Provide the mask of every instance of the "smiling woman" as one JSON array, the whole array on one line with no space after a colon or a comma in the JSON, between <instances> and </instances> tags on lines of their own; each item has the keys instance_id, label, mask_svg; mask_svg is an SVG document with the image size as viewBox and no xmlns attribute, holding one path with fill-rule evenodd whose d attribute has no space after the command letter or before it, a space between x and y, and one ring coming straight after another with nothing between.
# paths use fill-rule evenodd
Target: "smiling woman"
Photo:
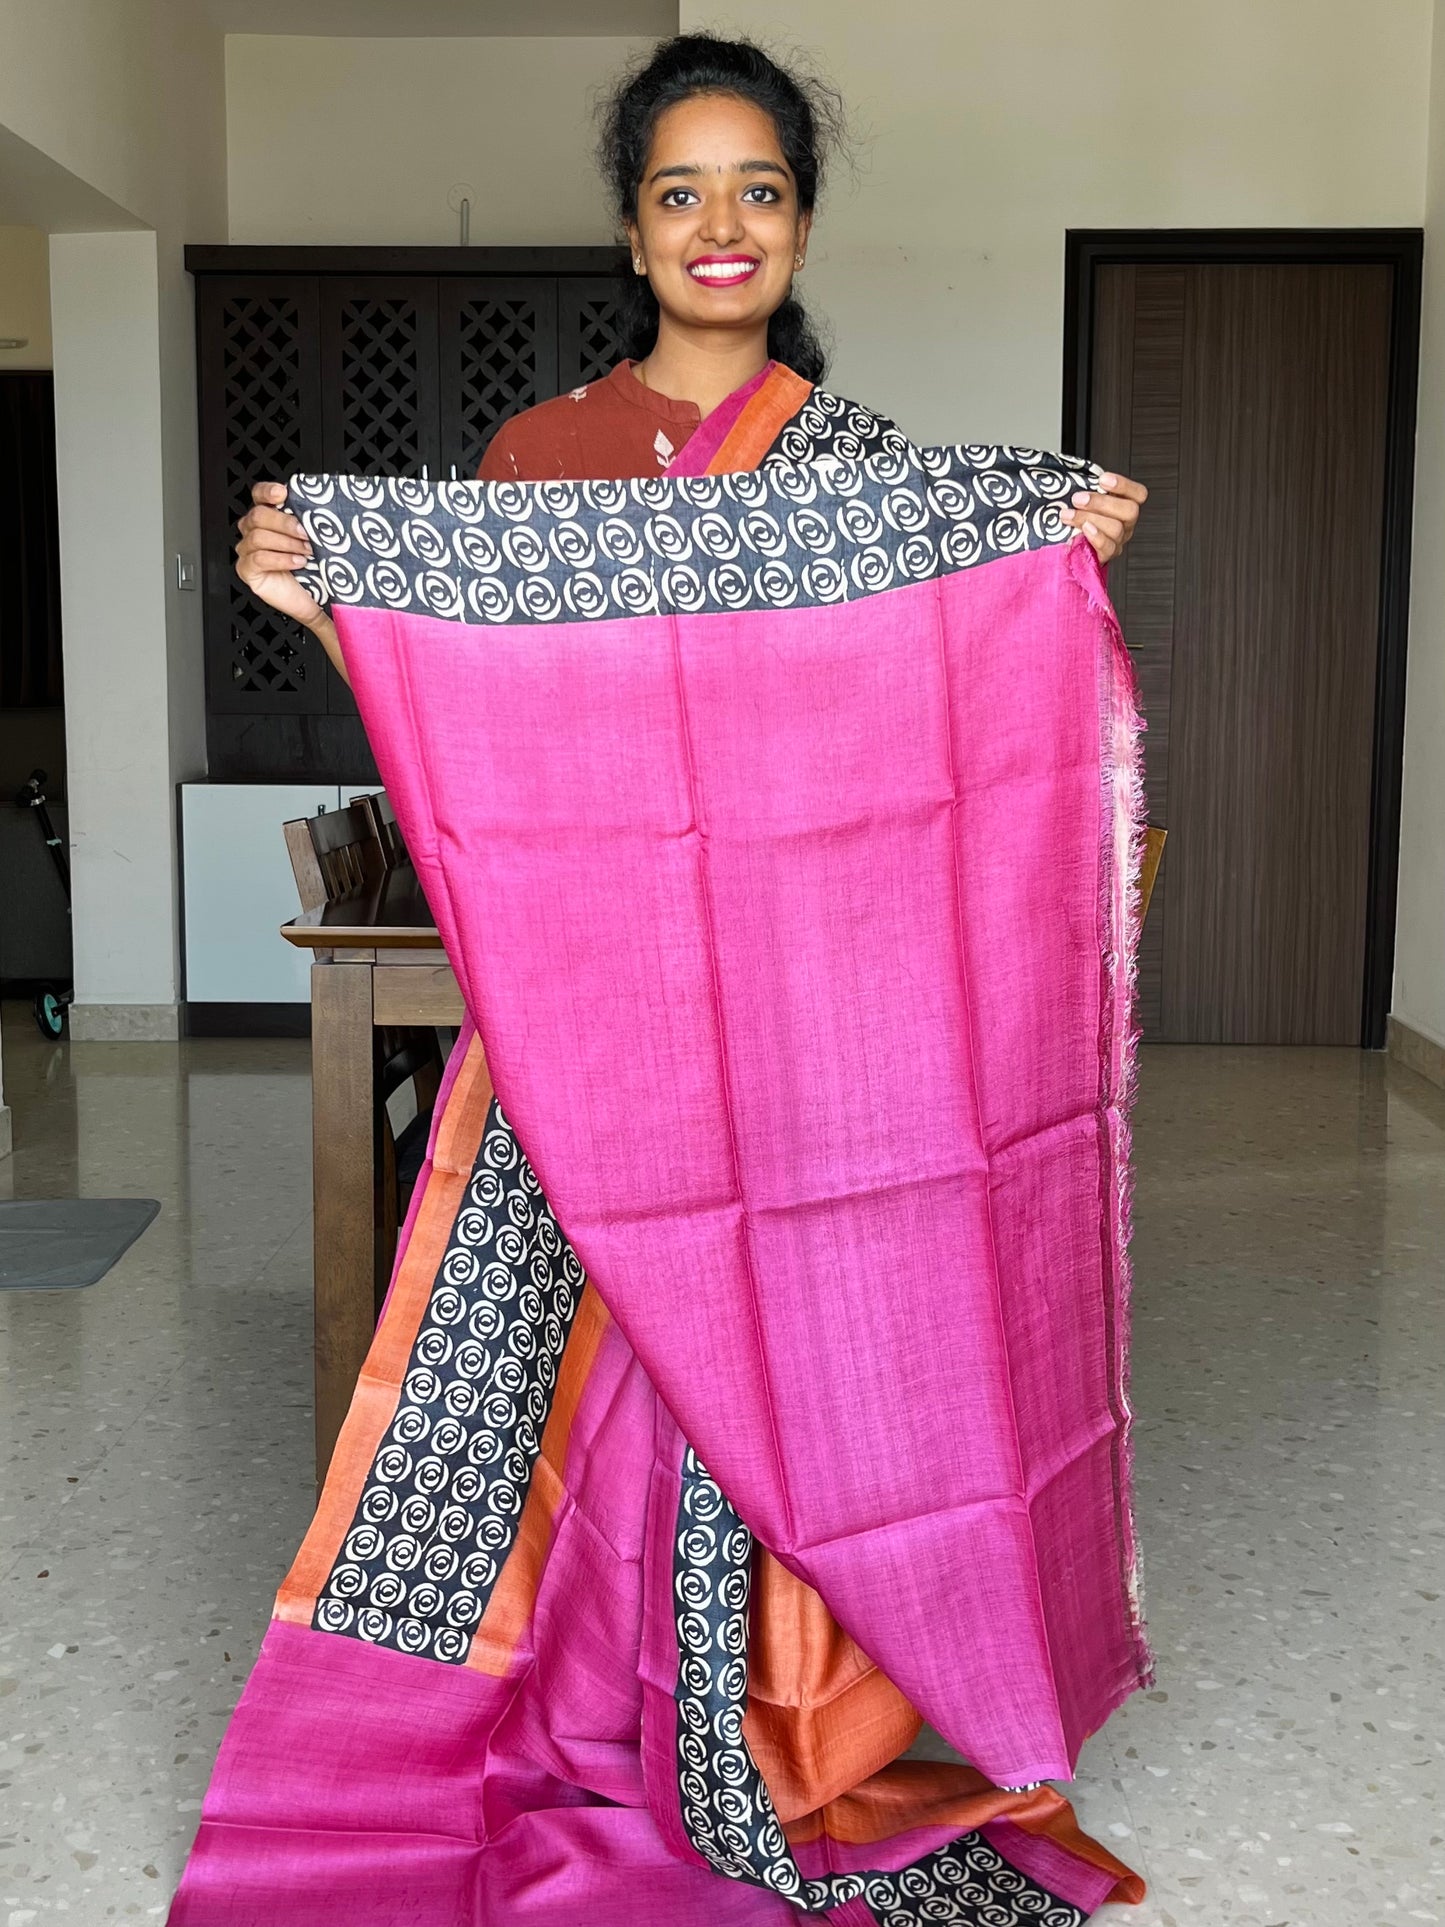
<instances>
[{"instance_id":1,"label":"smiling woman","mask_svg":"<svg viewBox=\"0 0 1445 1927\"><path fill-rule=\"evenodd\" d=\"M654 473L719 445L715 436L694 439L704 422L716 429L760 383L765 389L751 419L770 419L774 433L733 447L733 467L753 465L826 370L823 345L792 288L802 266L826 159L841 139L842 105L824 86L789 75L757 47L699 35L666 42L615 91L606 108L598 156L631 257L619 291L618 332L626 358L607 380L529 411L503 426L487 452L483 479L585 479ZM891 423L870 416L867 446L896 431Z\"/></svg>"},{"instance_id":2,"label":"smiling woman","mask_svg":"<svg viewBox=\"0 0 1445 1927\"><path fill-rule=\"evenodd\" d=\"M793 275L805 265L807 243L827 161L842 142L843 112L840 99L820 83L787 73L756 47L695 36L669 44L613 95L606 117L599 158L632 249L634 278L625 291L622 325L626 352L652 361L651 377L662 387L692 322L706 330L730 323L740 359L769 354L808 380L818 381L827 368L825 352L793 290ZM709 287L747 286L749 299L726 307L689 303L686 278Z\"/></svg>"},{"instance_id":3,"label":"smiling woman","mask_svg":"<svg viewBox=\"0 0 1445 1927\"><path fill-rule=\"evenodd\" d=\"M828 356L794 289L794 276L803 268L826 163L843 139L844 111L838 95L818 81L791 73L754 44L697 33L663 42L622 81L605 106L598 159L630 250L630 272L622 278L618 329L625 357L608 377L527 410L503 425L486 450L479 477L499 481L599 480L743 470L768 462L866 458L905 440L888 418L820 390ZM257 482L237 547L237 574L259 598L312 631L345 681L349 677L332 619L296 577L310 562L309 544L279 481ZM1104 474L1059 512L1107 563L1131 540L1146 490L1125 477Z\"/></svg>"},{"instance_id":4,"label":"smiling woman","mask_svg":"<svg viewBox=\"0 0 1445 1927\"><path fill-rule=\"evenodd\" d=\"M1062 524L1076 503L1106 558L1130 533L1140 491L1073 460L1006 448L915 449L891 422L820 387L824 350L794 294L838 106L752 46L693 35L663 44L608 107L601 154L631 251L624 359L608 377L514 417L494 438L475 484L320 475L245 518L242 576L350 659L360 708L472 1013L444 1085L390 1296L309 1532L223 1753L172 1927L415 1920L424 1927L778 1927L805 1915L852 1927L1070 1927L1143 1887L1044 1781L1070 1775L1083 1739L1146 1674L1127 1490L1125 1171L1137 785L1131 680L1090 551ZM967 1757L913 1757L925 1718Z\"/></svg>"}]
</instances>

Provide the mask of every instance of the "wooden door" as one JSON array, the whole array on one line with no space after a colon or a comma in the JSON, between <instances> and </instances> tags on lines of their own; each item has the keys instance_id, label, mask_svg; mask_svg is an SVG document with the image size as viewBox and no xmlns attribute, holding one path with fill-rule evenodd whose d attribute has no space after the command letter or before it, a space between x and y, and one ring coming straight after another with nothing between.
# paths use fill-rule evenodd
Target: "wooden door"
<instances>
[{"instance_id":1,"label":"wooden door","mask_svg":"<svg viewBox=\"0 0 1445 1927\"><path fill-rule=\"evenodd\" d=\"M1144 693L1149 814L1170 836L1140 959L1141 1018L1147 1038L1186 1042L1359 1044L1367 928L1394 275L1387 263L1102 263L1095 269L1088 453L1146 482L1152 493L1138 536L1110 582Z\"/></svg>"}]
</instances>

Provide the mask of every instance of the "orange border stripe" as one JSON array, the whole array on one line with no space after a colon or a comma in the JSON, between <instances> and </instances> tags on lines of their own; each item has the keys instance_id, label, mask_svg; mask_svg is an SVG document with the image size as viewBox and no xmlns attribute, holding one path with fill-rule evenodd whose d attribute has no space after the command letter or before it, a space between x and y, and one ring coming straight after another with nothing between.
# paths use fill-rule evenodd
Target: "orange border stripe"
<instances>
[{"instance_id":1,"label":"orange border stripe","mask_svg":"<svg viewBox=\"0 0 1445 1927\"><path fill-rule=\"evenodd\" d=\"M611 1319L591 1283L585 1286L564 1349L552 1403L515 1538L472 1641L466 1662L467 1668L502 1677L510 1670L518 1646L529 1627L556 1520L565 1492L563 1476L572 1425L601 1340Z\"/></svg>"},{"instance_id":2,"label":"orange border stripe","mask_svg":"<svg viewBox=\"0 0 1445 1927\"><path fill-rule=\"evenodd\" d=\"M1146 1885L1142 1877L1111 1853L1106 1847L1080 1829L1071 1804L1058 1795L1058 1806L1046 1813L1008 1814L1008 1818L1024 1831L1047 1836L1067 1851L1114 1876L1116 1885L1109 1897L1111 1903L1138 1904L1146 1897Z\"/></svg>"},{"instance_id":3,"label":"orange border stripe","mask_svg":"<svg viewBox=\"0 0 1445 1927\"><path fill-rule=\"evenodd\" d=\"M778 362L755 395L747 402L708 466L709 475L754 470L788 420L802 407L813 387L793 370Z\"/></svg>"},{"instance_id":4,"label":"orange border stripe","mask_svg":"<svg viewBox=\"0 0 1445 1927\"><path fill-rule=\"evenodd\" d=\"M368 1353L330 1465L313 1521L275 1601L275 1617L309 1626L320 1593L341 1549L380 1444L395 1414L406 1368L450 1234L468 1185L493 1093L480 1039L474 1036L455 1080L439 1128L433 1166L386 1312Z\"/></svg>"},{"instance_id":5,"label":"orange border stripe","mask_svg":"<svg viewBox=\"0 0 1445 1927\"><path fill-rule=\"evenodd\" d=\"M977 1830L991 1820L1003 1819L1033 1835L1047 1837L1064 1850L1115 1878L1112 1902L1136 1903L1145 1897L1143 1880L1098 1842L1081 1831L1069 1802L1052 1787L1010 1793L993 1785L975 1769L962 1763L899 1760L814 1812L784 1826L786 1837L795 1846L826 1836L839 1844L870 1845L915 1829L946 1827L957 1832Z\"/></svg>"},{"instance_id":6,"label":"orange border stripe","mask_svg":"<svg viewBox=\"0 0 1445 1927\"><path fill-rule=\"evenodd\" d=\"M898 1758L916 1737L923 1721L904 1696L842 1630L817 1592L759 1547L754 1572L754 1629L749 1662L749 1689L742 1729L783 1824L817 1810Z\"/></svg>"}]
</instances>

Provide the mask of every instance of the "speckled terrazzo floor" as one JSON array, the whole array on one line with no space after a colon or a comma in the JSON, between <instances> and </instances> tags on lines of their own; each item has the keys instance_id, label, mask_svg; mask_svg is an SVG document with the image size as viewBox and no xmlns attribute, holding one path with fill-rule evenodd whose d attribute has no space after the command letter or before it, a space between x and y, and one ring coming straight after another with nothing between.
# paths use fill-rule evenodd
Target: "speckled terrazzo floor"
<instances>
[{"instance_id":1,"label":"speckled terrazzo floor","mask_svg":"<svg viewBox=\"0 0 1445 1927\"><path fill-rule=\"evenodd\" d=\"M1346 1051L1146 1051L1139 1108L1135 1326L1139 1509L1159 1681L1089 1746L1073 1793L1085 1822L1147 1874L1150 1900L1105 1916L1120 1927L1359 1927L1445 1919L1445 1097L1401 1068ZM163 1215L102 1284L82 1293L0 1294L0 1535L0 1927L163 1916L192 1832L212 1758L309 1505L309 1118L306 1046L280 1043L43 1046L22 1007L5 1007L5 1078L18 1152L0 1167L0 1195L143 1194L162 1199Z\"/></svg>"}]
</instances>

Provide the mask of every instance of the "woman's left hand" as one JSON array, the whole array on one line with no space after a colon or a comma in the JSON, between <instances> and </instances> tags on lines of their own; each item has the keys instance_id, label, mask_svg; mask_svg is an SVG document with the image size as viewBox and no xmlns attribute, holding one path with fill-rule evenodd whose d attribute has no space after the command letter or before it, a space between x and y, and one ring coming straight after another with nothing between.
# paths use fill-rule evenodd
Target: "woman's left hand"
<instances>
[{"instance_id":1,"label":"woman's left hand","mask_svg":"<svg viewBox=\"0 0 1445 1927\"><path fill-rule=\"evenodd\" d=\"M1061 519L1086 538L1102 562L1106 564L1118 556L1136 531L1140 508L1147 499L1149 491L1143 484L1115 474L1106 473L1101 476L1098 490L1094 492L1079 491L1072 496L1072 507L1061 511Z\"/></svg>"}]
</instances>

